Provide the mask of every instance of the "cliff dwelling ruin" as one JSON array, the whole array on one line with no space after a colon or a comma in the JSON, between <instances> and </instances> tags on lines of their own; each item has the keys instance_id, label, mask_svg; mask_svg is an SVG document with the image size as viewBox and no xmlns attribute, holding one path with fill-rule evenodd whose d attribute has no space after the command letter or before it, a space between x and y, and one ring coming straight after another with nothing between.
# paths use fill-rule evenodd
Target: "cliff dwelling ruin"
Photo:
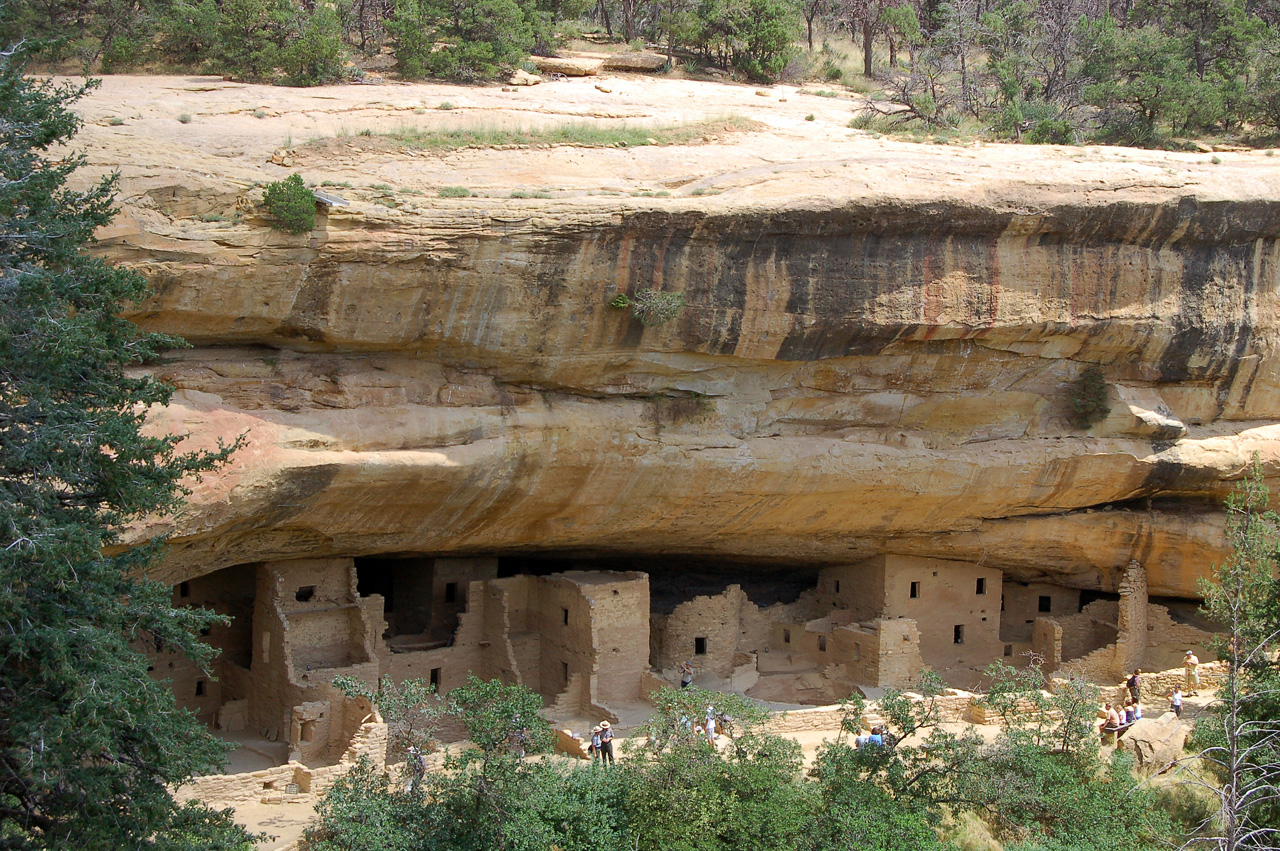
<instances>
[{"instance_id":1,"label":"cliff dwelling ruin","mask_svg":"<svg viewBox=\"0 0 1280 851\"><path fill-rule=\"evenodd\" d=\"M176 604L207 606L231 619L206 637L220 651L215 679L178 657L155 652L153 672L171 681L181 704L261 760L247 766L299 762L313 767L333 764L345 753L368 713L367 703L347 698L331 684L336 675L350 675L374 686L380 677L425 680L444 693L474 675L524 684L543 696L547 717L562 725L588 718L643 718L649 690L677 682L680 662L692 661L699 686L742 693L779 708L830 704L856 693L876 697L886 687L911 688L928 666L957 688L981 686L983 669L997 658L1018 666L1034 651L1051 671L1076 672L1098 682L1114 681L1136 666L1173 667L1186 646L1205 654L1209 634L1184 615L1148 598L1143 567L1131 563L1117 577L1117 593L1091 592L1056 584L1006 579L1000 569L972 563L889 554L847 565L738 568L719 560L671 558L503 557L475 558L409 556L309 559L234 566L186 581L173 588Z\"/></svg>"}]
</instances>

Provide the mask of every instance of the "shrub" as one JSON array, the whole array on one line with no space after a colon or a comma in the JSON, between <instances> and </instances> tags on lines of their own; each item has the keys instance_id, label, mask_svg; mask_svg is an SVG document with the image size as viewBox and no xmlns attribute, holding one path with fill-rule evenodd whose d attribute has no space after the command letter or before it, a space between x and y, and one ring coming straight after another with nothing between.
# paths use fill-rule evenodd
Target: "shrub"
<instances>
[{"instance_id":1,"label":"shrub","mask_svg":"<svg viewBox=\"0 0 1280 851\"><path fill-rule=\"evenodd\" d=\"M652 289L638 291L629 301L632 316L646 326L655 326L664 324L678 316L685 306L685 294L678 292L665 292Z\"/></svg>"},{"instance_id":2,"label":"shrub","mask_svg":"<svg viewBox=\"0 0 1280 851\"><path fill-rule=\"evenodd\" d=\"M184 113L179 115L177 119L180 123L185 124L189 124L192 120L192 116L188 114Z\"/></svg>"},{"instance_id":3,"label":"shrub","mask_svg":"<svg viewBox=\"0 0 1280 851\"><path fill-rule=\"evenodd\" d=\"M312 12L298 11L288 20L284 45L279 52L279 64L285 75L284 83L293 86L313 86L336 82L343 79L347 53L342 41L341 26L337 15L329 4L317 3Z\"/></svg>"},{"instance_id":4,"label":"shrub","mask_svg":"<svg viewBox=\"0 0 1280 851\"><path fill-rule=\"evenodd\" d=\"M816 116L811 113L805 116L805 120L811 122L816 120Z\"/></svg>"},{"instance_id":5,"label":"shrub","mask_svg":"<svg viewBox=\"0 0 1280 851\"><path fill-rule=\"evenodd\" d=\"M446 186L439 189L439 197L444 198L463 198L468 197L472 194L468 188L461 186Z\"/></svg>"},{"instance_id":6,"label":"shrub","mask_svg":"<svg viewBox=\"0 0 1280 851\"><path fill-rule=\"evenodd\" d=\"M263 202L269 214L274 228L293 234L307 233L315 227L316 214L315 209L315 198L311 190L307 188L299 174L295 173L286 179L269 184L265 187Z\"/></svg>"},{"instance_id":7,"label":"shrub","mask_svg":"<svg viewBox=\"0 0 1280 851\"><path fill-rule=\"evenodd\" d=\"M1069 412L1071 421L1077 428L1086 429L1106 418L1110 412L1107 385L1101 370L1095 366L1090 366L1076 379L1070 385L1068 397Z\"/></svg>"}]
</instances>

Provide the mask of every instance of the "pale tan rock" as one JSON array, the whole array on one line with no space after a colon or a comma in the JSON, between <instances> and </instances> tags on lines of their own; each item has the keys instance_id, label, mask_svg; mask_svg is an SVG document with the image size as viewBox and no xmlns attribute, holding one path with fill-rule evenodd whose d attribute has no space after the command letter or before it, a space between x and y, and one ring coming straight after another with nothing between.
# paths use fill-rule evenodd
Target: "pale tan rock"
<instances>
[{"instance_id":1,"label":"pale tan rock","mask_svg":"<svg viewBox=\"0 0 1280 851\"><path fill-rule=\"evenodd\" d=\"M531 86L536 85L542 82L542 78L538 75L532 74L522 69L516 69L509 78L508 82L514 86Z\"/></svg>"},{"instance_id":2,"label":"pale tan rock","mask_svg":"<svg viewBox=\"0 0 1280 851\"><path fill-rule=\"evenodd\" d=\"M1148 773L1161 771L1180 758L1190 733L1190 727L1170 711L1159 717L1145 717L1136 721L1118 741L1119 747L1133 754L1137 767Z\"/></svg>"},{"instance_id":3,"label":"pale tan rock","mask_svg":"<svg viewBox=\"0 0 1280 851\"><path fill-rule=\"evenodd\" d=\"M530 60L543 74L558 73L570 77L593 76L598 75L605 61L599 58L551 57L532 56Z\"/></svg>"},{"instance_id":4,"label":"pale tan rock","mask_svg":"<svg viewBox=\"0 0 1280 851\"><path fill-rule=\"evenodd\" d=\"M597 90L603 93L612 93L613 89L610 87L603 84L597 84L593 87Z\"/></svg>"},{"instance_id":5,"label":"pale tan rock","mask_svg":"<svg viewBox=\"0 0 1280 851\"><path fill-rule=\"evenodd\" d=\"M662 54L647 51L613 54L604 60L602 66L603 70L630 72L653 72L661 70L667 66L667 57Z\"/></svg>"}]
</instances>

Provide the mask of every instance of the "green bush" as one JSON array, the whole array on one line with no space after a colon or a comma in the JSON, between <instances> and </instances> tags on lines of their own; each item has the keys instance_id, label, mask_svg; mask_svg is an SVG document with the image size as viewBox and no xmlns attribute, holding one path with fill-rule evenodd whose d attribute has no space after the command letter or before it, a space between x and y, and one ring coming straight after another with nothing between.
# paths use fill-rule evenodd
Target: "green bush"
<instances>
[{"instance_id":1,"label":"green bush","mask_svg":"<svg viewBox=\"0 0 1280 851\"><path fill-rule=\"evenodd\" d=\"M304 183L300 175L296 173L283 180L268 184L264 192L263 202L269 214L274 228L293 234L299 234L308 232L315 228L316 215L314 194Z\"/></svg>"},{"instance_id":2,"label":"green bush","mask_svg":"<svg viewBox=\"0 0 1280 851\"><path fill-rule=\"evenodd\" d=\"M1110 411L1107 384L1101 370L1095 366L1090 366L1084 370L1080 376L1070 384L1068 399L1069 413L1072 424L1081 429L1086 429L1106 418Z\"/></svg>"},{"instance_id":3,"label":"green bush","mask_svg":"<svg viewBox=\"0 0 1280 851\"><path fill-rule=\"evenodd\" d=\"M439 197L444 198L463 198L468 197L472 194L468 188L461 186L446 186L439 189Z\"/></svg>"},{"instance_id":4,"label":"green bush","mask_svg":"<svg viewBox=\"0 0 1280 851\"><path fill-rule=\"evenodd\" d=\"M298 11L287 21L285 37L277 59L284 74L284 84L292 86L312 86L338 82L344 78L347 52L342 42L341 26L337 15L329 4L317 3L312 12Z\"/></svg>"},{"instance_id":5,"label":"green bush","mask_svg":"<svg viewBox=\"0 0 1280 851\"><path fill-rule=\"evenodd\" d=\"M652 289L638 291L630 300L630 306L633 317L646 326L655 326L664 324L678 316L685 306L685 295L680 292L665 292Z\"/></svg>"}]
</instances>

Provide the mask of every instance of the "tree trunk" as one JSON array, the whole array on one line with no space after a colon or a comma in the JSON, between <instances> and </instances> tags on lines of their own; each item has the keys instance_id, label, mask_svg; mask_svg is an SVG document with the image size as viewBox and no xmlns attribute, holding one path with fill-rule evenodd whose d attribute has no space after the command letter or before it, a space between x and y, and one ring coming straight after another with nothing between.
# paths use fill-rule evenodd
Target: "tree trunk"
<instances>
[{"instance_id":1,"label":"tree trunk","mask_svg":"<svg viewBox=\"0 0 1280 851\"><path fill-rule=\"evenodd\" d=\"M864 76L871 77L873 72L872 37L872 24L868 16L862 23L863 52L864 68Z\"/></svg>"},{"instance_id":2,"label":"tree trunk","mask_svg":"<svg viewBox=\"0 0 1280 851\"><path fill-rule=\"evenodd\" d=\"M888 37L889 57L889 64L890 68L897 68L898 64L897 53L897 45L895 39Z\"/></svg>"},{"instance_id":3,"label":"tree trunk","mask_svg":"<svg viewBox=\"0 0 1280 851\"><path fill-rule=\"evenodd\" d=\"M612 40L613 34L608 8L605 0L598 0L597 9L602 23L606 30L607 36Z\"/></svg>"},{"instance_id":4,"label":"tree trunk","mask_svg":"<svg viewBox=\"0 0 1280 851\"><path fill-rule=\"evenodd\" d=\"M808 51L813 52L813 17L811 16L806 17Z\"/></svg>"}]
</instances>

